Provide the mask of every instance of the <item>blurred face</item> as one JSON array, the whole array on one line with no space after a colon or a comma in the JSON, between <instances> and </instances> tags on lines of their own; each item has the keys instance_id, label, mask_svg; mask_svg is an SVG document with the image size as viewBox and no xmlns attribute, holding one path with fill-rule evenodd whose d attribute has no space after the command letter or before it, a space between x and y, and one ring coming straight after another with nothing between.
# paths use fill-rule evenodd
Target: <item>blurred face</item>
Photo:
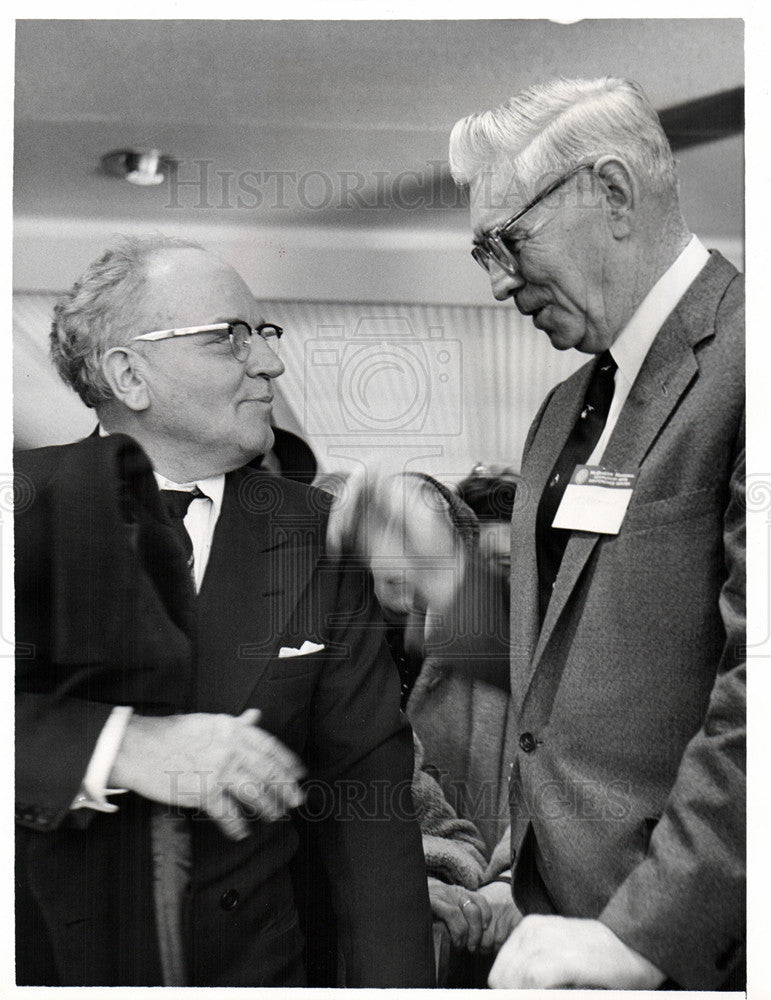
<instances>
[{"instance_id":1,"label":"blurred face","mask_svg":"<svg viewBox=\"0 0 771 1000\"><path fill-rule=\"evenodd\" d=\"M375 593L386 620L390 622L397 622L404 621L411 612L423 610L417 607L415 588L409 579L409 571L405 568L382 568L377 552L373 557L372 570Z\"/></svg>"},{"instance_id":2,"label":"blurred face","mask_svg":"<svg viewBox=\"0 0 771 1000\"><path fill-rule=\"evenodd\" d=\"M433 486L416 477L398 475L380 486L378 498L382 513L374 515L368 525L368 543L376 595L390 621L396 621L412 612L423 612L430 606L445 607L462 572L463 548L457 539L446 502Z\"/></svg>"},{"instance_id":3,"label":"blurred face","mask_svg":"<svg viewBox=\"0 0 771 1000\"><path fill-rule=\"evenodd\" d=\"M610 346L616 332L611 305L612 282L609 273L613 241L606 224L603 196L597 180L589 170L576 175L524 214L505 241L516 257L516 274L510 274L494 260L489 264L489 276L494 297L500 300L512 297L521 313L532 317L534 325L548 335L553 346L561 351L572 348L588 353L598 353ZM471 188L471 217L475 240L479 240L494 227L504 224L527 205L552 178L525 188L505 164L477 178Z\"/></svg>"},{"instance_id":4,"label":"blurred face","mask_svg":"<svg viewBox=\"0 0 771 1000\"><path fill-rule=\"evenodd\" d=\"M479 549L482 556L501 578L508 581L511 566L510 547L511 528L509 523L505 521L480 521L480 530Z\"/></svg>"},{"instance_id":5,"label":"blurred face","mask_svg":"<svg viewBox=\"0 0 771 1000\"><path fill-rule=\"evenodd\" d=\"M284 366L265 340L253 335L249 358L242 364L234 358L227 335L213 332L132 345L142 357L141 369L149 394L149 405L142 415L148 434L185 467L193 463L197 477L235 469L271 447L274 438L270 426L272 391L271 380L283 372ZM143 306L144 331L210 324L239 319L254 327L265 320L247 286L235 271L204 252L193 249L175 249L158 252L148 264L147 288Z\"/></svg>"}]
</instances>

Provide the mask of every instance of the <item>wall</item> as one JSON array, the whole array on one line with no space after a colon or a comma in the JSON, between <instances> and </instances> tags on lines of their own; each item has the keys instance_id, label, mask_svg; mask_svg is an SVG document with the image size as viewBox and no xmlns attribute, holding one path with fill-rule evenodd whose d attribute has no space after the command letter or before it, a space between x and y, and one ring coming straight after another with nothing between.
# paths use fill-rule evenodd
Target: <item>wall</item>
<instances>
[{"instance_id":1,"label":"wall","mask_svg":"<svg viewBox=\"0 0 771 1000\"><path fill-rule=\"evenodd\" d=\"M530 421L548 389L585 360L578 354L552 351L546 338L512 308L362 303L334 303L262 300L262 315L286 329L279 349L287 370L276 382L275 423L304 437L313 447L322 471L349 471L362 464L390 471L407 468L424 470L448 482L461 478L478 462L517 465ZM14 422L17 448L67 442L91 432L96 418L60 380L48 358L48 333L54 296L28 293L14 295Z\"/></svg>"}]
</instances>

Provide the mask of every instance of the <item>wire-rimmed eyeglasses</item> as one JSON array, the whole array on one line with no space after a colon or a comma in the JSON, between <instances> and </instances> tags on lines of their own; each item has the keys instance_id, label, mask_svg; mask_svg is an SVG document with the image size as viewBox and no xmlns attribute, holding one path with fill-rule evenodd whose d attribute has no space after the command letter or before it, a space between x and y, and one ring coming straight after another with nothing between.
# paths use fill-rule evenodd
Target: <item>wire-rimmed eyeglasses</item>
<instances>
[{"instance_id":1,"label":"wire-rimmed eyeglasses","mask_svg":"<svg viewBox=\"0 0 771 1000\"><path fill-rule=\"evenodd\" d=\"M510 275L517 276L519 269L516 250L507 244L507 238L518 221L528 212L582 170L593 170L595 163L584 163L575 167L560 177L535 196L528 204L500 226L495 227L476 242L471 251L472 258L488 273L491 259Z\"/></svg>"}]
</instances>

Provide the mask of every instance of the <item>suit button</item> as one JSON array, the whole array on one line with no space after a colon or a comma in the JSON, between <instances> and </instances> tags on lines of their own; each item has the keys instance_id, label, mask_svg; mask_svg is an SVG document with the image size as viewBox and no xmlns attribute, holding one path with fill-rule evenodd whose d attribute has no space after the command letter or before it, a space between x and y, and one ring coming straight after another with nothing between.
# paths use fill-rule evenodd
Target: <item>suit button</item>
<instances>
[{"instance_id":1,"label":"suit button","mask_svg":"<svg viewBox=\"0 0 771 1000\"><path fill-rule=\"evenodd\" d=\"M220 899L220 905L223 910L228 911L235 909L239 902L239 894L237 890L232 888L223 892Z\"/></svg>"},{"instance_id":2,"label":"suit button","mask_svg":"<svg viewBox=\"0 0 771 1000\"><path fill-rule=\"evenodd\" d=\"M526 732L520 736L519 743L521 749L526 753L531 753L536 747L536 740L532 733Z\"/></svg>"}]
</instances>

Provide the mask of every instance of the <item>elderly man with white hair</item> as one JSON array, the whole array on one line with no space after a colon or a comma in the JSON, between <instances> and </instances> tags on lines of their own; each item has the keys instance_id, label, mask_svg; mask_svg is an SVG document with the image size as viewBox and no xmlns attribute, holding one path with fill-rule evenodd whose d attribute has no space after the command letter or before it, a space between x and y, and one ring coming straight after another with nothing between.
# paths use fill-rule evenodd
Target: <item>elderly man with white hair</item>
<instances>
[{"instance_id":1,"label":"elderly man with white hair","mask_svg":"<svg viewBox=\"0 0 771 1000\"><path fill-rule=\"evenodd\" d=\"M513 895L524 917L502 947L489 980L496 987L743 988L745 921L745 629L743 280L734 267L691 234L680 211L674 161L657 116L638 86L625 80L560 80L530 88L495 110L469 116L454 127L449 157L456 182L469 186L474 260L487 272L495 299L510 300L560 350L575 349L591 356L586 366L552 390L536 415L526 441L513 519L511 597L511 791Z\"/></svg>"}]
</instances>

